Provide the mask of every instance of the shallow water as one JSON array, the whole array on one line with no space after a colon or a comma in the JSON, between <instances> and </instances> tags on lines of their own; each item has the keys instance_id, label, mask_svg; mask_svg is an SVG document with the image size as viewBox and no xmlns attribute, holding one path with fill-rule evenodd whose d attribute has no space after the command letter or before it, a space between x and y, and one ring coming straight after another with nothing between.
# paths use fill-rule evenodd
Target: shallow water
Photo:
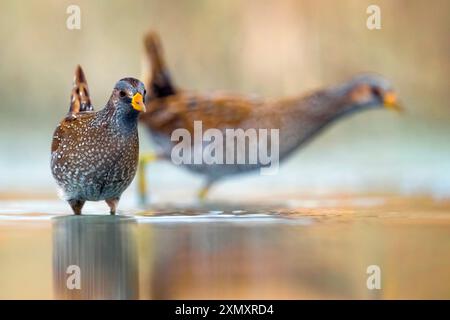
<instances>
[{"instance_id":1,"label":"shallow water","mask_svg":"<svg viewBox=\"0 0 450 320\"><path fill-rule=\"evenodd\" d=\"M71 299L88 298L156 299L175 298L285 298L289 299L332 298L378 299L401 298L450 298L450 202L417 197L387 197L383 196L349 197L337 196L322 198L300 199L285 199L278 204L261 202L253 203L159 204L147 209L127 208L118 216L107 216L102 209L94 207L81 217L69 215L66 205L60 201L40 200L0 200L0 298L67 298ZM381 289L368 290L366 268L371 265L378 265L381 271ZM73 264L80 268L81 289L69 290L67 286L67 268Z\"/></svg>"}]
</instances>

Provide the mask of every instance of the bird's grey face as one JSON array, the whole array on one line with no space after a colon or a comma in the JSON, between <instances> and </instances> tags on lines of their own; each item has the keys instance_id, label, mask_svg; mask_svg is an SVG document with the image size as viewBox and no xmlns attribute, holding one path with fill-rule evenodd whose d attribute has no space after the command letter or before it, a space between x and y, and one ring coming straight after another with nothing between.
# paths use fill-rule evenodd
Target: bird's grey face
<instances>
[{"instance_id":1,"label":"bird's grey face","mask_svg":"<svg viewBox=\"0 0 450 320\"><path fill-rule=\"evenodd\" d=\"M145 107L144 98L146 94L146 91L143 83L136 79L132 78L126 78L117 82L114 88L113 93L113 99L119 102L123 106L130 107L135 110L141 112L145 112Z\"/></svg>"},{"instance_id":2,"label":"bird's grey face","mask_svg":"<svg viewBox=\"0 0 450 320\"><path fill-rule=\"evenodd\" d=\"M388 81L380 76L374 75L365 75L359 76L351 80L350 89L348 93L351 103L357 105L371 107L380 106L397 111L401 111L402 109L398 102L396 94L391 85Z\"/></svg>"}]
</instances>

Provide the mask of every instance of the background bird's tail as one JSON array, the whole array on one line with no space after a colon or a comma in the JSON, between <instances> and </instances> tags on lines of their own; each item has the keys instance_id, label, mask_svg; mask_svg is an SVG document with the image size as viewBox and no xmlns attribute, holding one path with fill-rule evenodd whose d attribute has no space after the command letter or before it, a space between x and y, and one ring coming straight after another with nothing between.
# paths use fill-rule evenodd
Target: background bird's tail
<instances>
[{"instance_id":1,"label":"background bird's tail","mask_svg":"<svg viewBox=\"0 0 450 320\"><path fill-rule=\"evenodd\" d=\"M159 98L175 94L176 92L175 88L171 80L170 75L165 63L162 50L160 39L157 33L152 30L145 35L144 40L146 55L146 61L147 63L146 70L143 71L148 74L146 84L148 92L147 97L150 98ZM150 67L152 72L147 71Z\"/></svg>"},{"instance_id":2,"label":"background bird's tail","mask_svg":"<svg viewBox=\"0 0 450 320\"><path fill-rule=\"evenodd\" d=\"M69 111L72 114L85 111L93 111L93 107L91 104L88 87L87 81L83 71L80 65L78 65L75 72L73 83L73 87L71 95L71 99Z\"/></svg>"}]
</instances>

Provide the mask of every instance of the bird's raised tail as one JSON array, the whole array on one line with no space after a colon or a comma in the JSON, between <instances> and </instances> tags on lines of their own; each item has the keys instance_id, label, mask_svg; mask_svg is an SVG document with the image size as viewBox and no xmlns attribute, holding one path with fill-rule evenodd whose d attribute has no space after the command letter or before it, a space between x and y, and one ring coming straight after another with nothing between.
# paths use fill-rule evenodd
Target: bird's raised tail
<instances>
[{"instance_id":1,"label":"bird's raised tail","mask_svg":"<svg viewBox=\"0 0 450 320\"><path fill-rule=\"evenodd\" d=\"M149 31L144 38L144 43L146 55L146 59L150 65L145 68L151 68L150 76L146 82L146 86L148 90L147 101L152 98L159 98L175 94L176 90L171 80L170 75L165 63L162 50L160 39L157 33L153 31ZM145 70L143 71L147 73L149 71Z\"/></svg>"},{"instance_id":2,"label":"bird's raised tail","mask_svg":"<svg viewBox=\"0 0 450 320\"><path fill-rule=\"evenodd\" d=\"M89 93L87 81L83 71L80 65L78 65L75 72L73 83L73 89L72 89L69 113L74 114L85 111L93 111L93 107L91 103Z\"/></svg>"}]
</instances>

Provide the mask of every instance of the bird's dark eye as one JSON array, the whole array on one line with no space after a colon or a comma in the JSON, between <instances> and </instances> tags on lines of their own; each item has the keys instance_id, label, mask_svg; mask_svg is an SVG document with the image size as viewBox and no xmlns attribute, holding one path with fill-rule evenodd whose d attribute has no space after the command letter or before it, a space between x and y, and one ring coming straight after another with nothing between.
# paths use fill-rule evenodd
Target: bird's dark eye
<instances>
[{"instance_id":1,"label":"bird's dark eye","mask_svg":"<svg viewBox=\"0 0 450 320\"><path fill-rule=\"evenodd\" d=\"M121 90L119 93L120 97L122 97L122 98L126 96L127 95L125 91Z\"/></svg>"},{"instance_id":2,"label":"bird's dark eye","mask_svg":"<svg viewBox=\"0 0 450 320\"><path fill-rule=\"evenodd\" d=\"M373 87L372 90L373 95L377 96L375 97L379 97L381 96L381 92L380 88L376 87Z\"/></svg>"}]
</instances>

